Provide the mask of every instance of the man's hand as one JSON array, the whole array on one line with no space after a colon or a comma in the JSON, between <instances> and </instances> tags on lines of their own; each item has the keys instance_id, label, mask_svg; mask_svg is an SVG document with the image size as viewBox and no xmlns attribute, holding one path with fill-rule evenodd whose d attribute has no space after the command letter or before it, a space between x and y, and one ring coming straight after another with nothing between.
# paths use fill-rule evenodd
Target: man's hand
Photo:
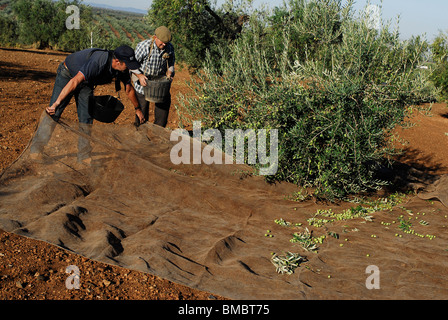
<instances>
[{"instance_id":1,"label":"man's hand","mask_svg":"<svg viewBox=\"0 0 448 320\"><path fill-rule=\"evenodd\" d=\"M147 86L147 82L148 78L143 74L136 74L136 75L139 80L141 86L145 87Z\"/></svg>"},{"instance_id":2,"label":"man's hand","mask_svg":"<svg viewBox=\"0 0 448 320\"><path fill-rule=\"evenodd\" d=\"M51 116L53 116L55 113L56 109L59 105L58 101L57 103L56 101L53 105L46 108L46 112Z\"/></svg>"},{"instance_id":3,"label":"man's hand","mask_svg":"<svg viewBox=\"0 0 448 320\"><path fill-rule=\"evenodd\" d=\"M143 124L146 120L143 114L141 109L139 108L137 109L136 110L136 114L140 121L140 124Z\"/></svg>"}]
</instances>

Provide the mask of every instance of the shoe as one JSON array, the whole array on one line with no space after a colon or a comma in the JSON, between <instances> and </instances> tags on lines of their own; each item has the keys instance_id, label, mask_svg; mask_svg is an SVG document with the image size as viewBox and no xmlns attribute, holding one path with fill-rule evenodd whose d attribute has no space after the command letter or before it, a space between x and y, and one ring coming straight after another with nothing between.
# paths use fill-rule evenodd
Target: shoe
<instances>
[{"instance_id":1,"label":"shoe","mask_svg":"<svg viewBox=\"0 0 448 320\"><path fill-rule=\"evenodd\" d=\"M43 160L43 156L42 153L30 153L29 158L33 161L41 161Z\"/></svg>"},{"instance_id":2,"label":"shoe","mask_svg":"<svg viewBox=\"0 0 448 320\"><path fill-rule=\"evenodd\" d=\"M80 163L84 164L82 165L90 166L92 162L92 159L91 158L87 158L81 161L78 162Z\"/></svg>"},{"instance_id":3,"label":"shoe","mask_svg":"<svg viewBox=\"0 0 448 320\"><path fill-rule=\"evenodd\" d=\"M82 169L86 169L90 168L92 163L92 159L90 158L85 158L87 159L80 160L78 159L76 163L75 168L79 170Z\"/></svg>"}]
</instances>

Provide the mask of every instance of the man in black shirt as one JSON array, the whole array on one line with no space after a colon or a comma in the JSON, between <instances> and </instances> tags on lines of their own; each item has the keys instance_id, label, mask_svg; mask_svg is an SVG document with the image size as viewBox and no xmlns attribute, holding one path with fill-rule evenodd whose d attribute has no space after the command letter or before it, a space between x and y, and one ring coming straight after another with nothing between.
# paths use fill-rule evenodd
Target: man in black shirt
<instances>
[{"instance_id":1,"label":"man in black shirt","mask_svg":"<svg viewBox=\"0 0 448 320\"><path fill-rule=\"evenodd\" d=\"M32 159L38 157L49 140L57 122L73 96L75 97L76 101L79 124L80 131L86 134L90 134L90 129L93 119L89 112L89 104L92 100L95 87L98 85L108 84L112 82L114 78L122 82L125 86L127 95L135 107L136 115L142 124L145 120L143 114L139 106L135 91L130 78L129 70L136 70L140 68L140 63L136 61L134 50L128 46L120 46L114 52L100 49L88 49L76 52L68 56L64 62L60 64L58 69L52 96L50 101L50 105L45 109L54 122L46 116L40 125L31 145L30 150ZM91 148L89 142L84 138L80 137L78 144L78 162L89 162Z\"/></svg>"}]
</instances>

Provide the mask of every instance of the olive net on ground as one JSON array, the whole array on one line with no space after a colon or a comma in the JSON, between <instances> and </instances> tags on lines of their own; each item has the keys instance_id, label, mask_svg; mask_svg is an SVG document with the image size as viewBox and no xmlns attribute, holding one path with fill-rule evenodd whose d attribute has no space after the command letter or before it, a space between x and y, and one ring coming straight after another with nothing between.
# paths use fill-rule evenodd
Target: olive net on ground
<instances>
[{"instance_id":1,"label":"olive net on ground","mask_svg":"<svg viewBox=\"0 0 448 320\"><path fill-rule=\"evenodd\" d=\"M313 299L404 298L447 297L446 262L445 253L439 245L430 247L414 238L398 240L379 223L367 225L364 220L335 223L329 231L337 231L342 238L325 241L319 249L319 253L308 252L290 241L295 230L275 223L276 219L303 223L324 205L312 202L293 202L286 197L297 190L296 186L285 184L268 185L263 177L251 176L249 167L241 165L172 164L170 152L179 142L170 140L172 131L149 124L140 126L94 123L88 136L84 130L78 131L78 123L62 120L56 126L50 140L37 160L31 158L29 148L0 176L0 229L53 244L94 260L148 273L187 286L234 299ZM282 255L288 252L300 253L307 262L290 274L279 274L272 262L272 253ZM366 288L366 266L376 263L382 270L382 290L370 290ZM86 166L77 162L79 137L90 141L92 163ZM380 247L369 235L374 233L384 239ZM379 213L376 219L385 219L391 213ZM415 199L414 207L426 205L422 200ZM343 237L348 237L351 242L343 242ZM366 261L366 252L373 257Z\"/></svg>"},{"instance_id":2,"label":"olive net on ground","mask_svg":"<svg viewBox=\"0 0 448 320\"><path fill-rule=\"evenodd\" d=\"M418 195L420 199L427 200L437 200L444 204L444 206L448 207L448 175L443 175L432 184L427 187L424 191L419 193Z\"/></svg>"},{"instance_id":3,"label":"olive net on ground","mask_svg":"<svg viewBox=\"0 0 448 320\"><path fill-rule=\"evenodd\" d=\"M263 234L275 217L274 212L291 205L288 201L282 201L286 190L266 185L262 179L241 179L248 167L236 165L209 166L205 165L173 165L170 159L170 151L178 142L170 140L170 131L150 124L139 126L94 123L90 135L78 130L78 124L62 120L56 126L50 140L37 160L31 159L28 148L15 163L2 174L0 182L0 229L45 241L98 261L146 272L181 284L233 298L297 298L303 285L280 278L270 260L270 253L274 250ZM90 165L78 164L78 139L89 139L92 148Z\"/></svg>"}]
</instances>

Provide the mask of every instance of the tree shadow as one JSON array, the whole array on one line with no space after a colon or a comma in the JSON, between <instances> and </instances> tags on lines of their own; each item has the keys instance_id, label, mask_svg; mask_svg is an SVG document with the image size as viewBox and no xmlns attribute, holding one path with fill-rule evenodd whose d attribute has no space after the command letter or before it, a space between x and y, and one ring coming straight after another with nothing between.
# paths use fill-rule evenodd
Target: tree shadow
<instances>
[{"instance_id":1,"label":"tree shadow","mask_svg":"<svg viewBox=\"0 0 448 320\"><path fill-rule=\"evenodd\" d=\"M380 179L389 183L389 185L384 188L384 191L390 193L398 192L421 191L433 183L440 178L440 172L447 168L440 164L432 164L434 159L429 155L421 155L421 153L418 149L410 148L406 148L401 154L395 157L394 162L390 165L383 165L378 172L376 178Z\"/></svg>"},{"instance_id":2,"label":"tree shadow","mask_svg":"<svg viewBox=\"0 0 448 320\"><path fill-rule=\"evenodd\" d=\"M34 50L24 49L12 48L0 47L0 49L6 51L21 52L37 54L44 55L50 55L55 56L66 57L69 53L70 52L64 53L66 52L49 52Z\"/></svg>"},{"instance_id":3,"label":"tree shadow","mask_svg":"<svg viewBox=\"0 0 448 320\"><path fill-rule=\"evenodd\" d=\"M56 72L51 72L38 70L34 70L24 69L23 65L0 61L0 80L7 80L11 79L18 80L35 80L35 81L52 79L56 77Z\"/></svg>"}]
</instances>

